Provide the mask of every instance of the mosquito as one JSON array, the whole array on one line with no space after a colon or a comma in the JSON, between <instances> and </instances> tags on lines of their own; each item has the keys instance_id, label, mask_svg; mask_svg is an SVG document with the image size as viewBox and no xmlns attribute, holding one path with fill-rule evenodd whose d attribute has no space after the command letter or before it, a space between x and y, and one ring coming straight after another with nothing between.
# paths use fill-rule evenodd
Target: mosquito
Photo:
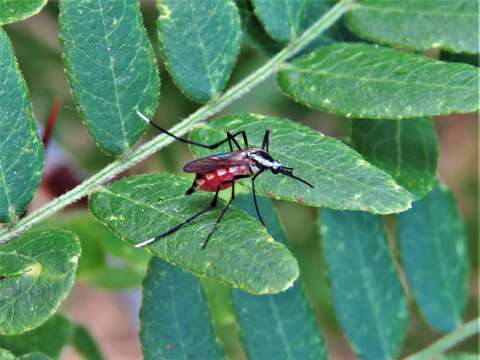
<instances>
[{"instance_id":1,"label":"mosquito","mask_svg":"<svg viewBox=\"0 0 480 360\"><path fill-rule=\"evenodd\" d=\"M261 148L249 145L246 133L243 129L235 133L227 132L226 138L216 143L208 145L181 138L162 128L138 111L138 115L146 122L159 131L170 136L179 141L191 145L213 150L228 142L230 152L216 154L193 160L184 165L183 171L187 173L194 173L196 176L191 187L186 191L185 195L190 195L197 191L213 192L214 196L209 205L199 212L193 215L177 225L157 236L135 245L135 247L142 247L153 243L164 237L174 233L200 216L217 206L218 195L220 191L231 187L231 197L223 209L200 249L205 249L209 241L235 197L235 182L240 179L251 178L252 191L255 208L259 221L265 226L258 207L255 186L255 181L259 175L268 169L274 174L282 174L303 183L312 188L312 184L294 175L293 168L284 166L269 155L269 141L270 129L265 131ZM241 135L244 143L243 149L239 144L236 137Z\"/></svg>"}]
</instances>

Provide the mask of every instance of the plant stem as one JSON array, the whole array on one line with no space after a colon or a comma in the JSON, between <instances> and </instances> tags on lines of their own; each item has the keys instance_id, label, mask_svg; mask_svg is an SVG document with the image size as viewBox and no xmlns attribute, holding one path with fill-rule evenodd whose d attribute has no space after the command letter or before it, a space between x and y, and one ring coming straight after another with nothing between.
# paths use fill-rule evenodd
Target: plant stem
<instances>
[{"instance_id":1,"label":"plant stem","mask_svg":"<svg viewBox=\"0 0 480 360\"><path fill-rule=\"evenodd\" d=\"M300 36L253 73L227 91L217 99L212 100L175 126L169 131L180 137L192 130L194 124L204 120L219 112L236 100L249 92L263 81L276 72L280 65L303 49L307 45L340 18L351 6L354 0L341 0L320 19L316 22ZM90 194L101 185L153 154L174 141L171 137L164 135L159 135L150 141L140 146L122 158L113 162L97 173L92 176L70 191L53 200L8 228L0 230L0 244L10 241L41 221L67 206Z\"/></svg>"},{"instance_id":2,"label":"plant stem","mask_svg":"<svg viewBox=\"0 0 480 360\"><path fill-rule=\"evenodd\" d=\"M456 329L438 340L431 345L424 349L404 359L405 360L427 360L436 358L440 354L445 352L456 345L463 341L467 338L471 336L479 333L480 325L480 318L476 318L460 326Z\"/></svg>"}]
</instances>

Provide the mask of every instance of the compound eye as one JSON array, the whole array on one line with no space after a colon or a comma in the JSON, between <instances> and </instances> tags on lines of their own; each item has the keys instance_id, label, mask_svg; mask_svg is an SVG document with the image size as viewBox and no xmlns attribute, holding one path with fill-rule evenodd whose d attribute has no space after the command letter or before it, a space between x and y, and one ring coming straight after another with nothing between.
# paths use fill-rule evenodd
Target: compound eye
<instances>
[{"instance_id":1,"label":"compound eye","mask_svg":"<svg viewBox=\"0 0 480 360\"><path fill-rule=\"evenodd\" d=\"M271 170L273 174L278 174L279 172L279 170L275 168L272 167Z\"/></svg>"}]
</instances>

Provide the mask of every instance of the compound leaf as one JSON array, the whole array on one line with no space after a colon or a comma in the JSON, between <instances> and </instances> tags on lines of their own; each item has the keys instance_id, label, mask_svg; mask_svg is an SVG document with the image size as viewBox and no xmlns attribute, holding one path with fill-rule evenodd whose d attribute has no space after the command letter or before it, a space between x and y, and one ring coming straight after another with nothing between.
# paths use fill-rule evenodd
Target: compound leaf
<instances>
[{"instance_id":1,"label":"compound leaf","mask_svg":"<svg viewBox=\"0 0 480 360\"><path fill-rule=\"evenodd\" d=\"M66 70L74 98L89 133L100 148L111 155L119 156L125 153L140 138L147 125L135 114L138 109L149 116L153 115L159 95L160 82L152 48L143 25L138 2L126 0L85 0L80 3L70 0L62 0L60 4L60 14L59 23Z\"/></svg>"},{"instance_id":2,"label":"compound leaf","mask_svg":"<svg viewBox=\"0 0 480 360\"><path fill-rule=\"evenodd\" d=\"M140 317L141 321L140 336L142 344L143 354L146 359L185 359L194 357L200 359L223 359L224 355L214 335L207 301L203 290L198 279L194 276L166 263L160 259L152 258L143 289L143 297Z\"/></svg>"},{"instance_id":3,"label":"compound leaf","mask_svg":"<svg viewBox=\"0 0 480 360\"><path fill-rule=\"evenodd\" d=\"M259 222L240 211L232 208L225 215L205 250L200 250L202 245L224 206L225 201L220 201L218 206L167 237L161 239L148 247L152 254L197 275L210 277L256 294L273 293L280 292L291 286L298 276L298 266L296 260L285 247L271 238ZM210 204L213 194L196 193L188 197L183 194L191 185L191 181L170 175L156 174L128 177L116 182L94 193L90 198L89 206L92 213L96 218L107 225L116 233L134 243L139 243L163 233L204 209Z\"/></svg>"},{"instance_id":4,"label":"compound leaf","mask_svg":"<svg viewBox=\"0 0 480 360\"><path fill-rule=\"evenodd\" d=\"M75 349L77 353L81 354L84 359L89 360L102 360L103 357L97 345L92 337L86 328L80 325L76 325L71 339L71 343Z\"/></svg>"},{"instance_id":5,"label":"compound leaf","mask_svg":"<svg viewBox=\"0 0 480 360\"><path fill-rule=\"evenodd\" d=\"M347 44L343 43L325 47L302 57L285 66L278 74L277 81L283 92L296 101L310 107L351 117L379 119L397 119L471 112L479 109L478 88L479 76L478 69L470 65L455 63L447 63L382 47L364 44Z\"/></svg>"},{"instance_id":6,"label":"compound leaf","mask_svg":"<svg viewBox=\"0 0 480 360\"><path fill-rule=\"evenodd\" d=\"M43 147L39 138L26 85L18 67L11 44L5 32L0 27L0 84L0 137L0 194L0 222L13 222L17 220L31 200L38 186L43 166Z\"/></svg>"},{"instance_id":7,"label":"compound leaf","mask_svg":"<svg viewBox=\"0 0 480 360\"><path fill-rule=\"evenodd\" d=\"M436 181L436 173L438 153L438 148L435 131L431 117L399 120L383 120L355 119L352 124L351 138L355 148L367 161L389 173L398 184L410 192L417 199L421 198L432 189Z\"/></svg>"},{"instance_id":8,"label":"compound leaf","mask_svg":"<svg viewBox=\"0 0 480 360\"><path fill-rule=\"evenodd\" d=\"M272 38L279 42L288 42L297 38L305 30L321 17L321 15L330 7L331 2L327 0L307 0L285 1L257 0L253 0L254 12L263 24L266 30Z\"/></svg>"},{"instance_id":9,"label":"compound leaf","mask_svg":"<svg viewBox=\"0 0 480 360\"><path fill-rule=\"evenodd\" d=\"M317 327L314 315L305 297L301 284L298 280L293 287L280 294L259 296L251 295L235 288L232 292L233 301L243 346L250 359L326 359L326 353L325 345ZM278 241L287 244L287 239L276 215L271 201L263 197L258 197L259 211L264 215L264 219L268 232ZM246 211L253 217L257 217L251 196L242 193L235 201L234 205Z\"/></svg>"},{"instance_id":10,"label":"compound leaf","mask_svg":"<svg viewBox=\"0 0 480 360\"><path fill-rule=\"evenodd\" d=\"M352 345L354 351L360 359L394 359L400 351L405 336L408 319L408 308L393 261L380 217L360 212L340 212L322 208L319 219L322 236L323 252L332 289L333 302L337 318L345 335Z\"/></svg>"},{"instance_id":11,"label":"compound leaf","mask_svg":"<svg viewBox=\"0 0 480 360\"><path fill-rule=\"evenodd\" d=\"M56 314L40 326L32 330L19 335L9 336L0 336L0 347L7 349L18 356L34 352L40 352L53 358L57 358L63 348L70 340L73 334L74 328L73 324L66 318L62 315Z\"/></svg>"},{"instance_id":12,"label":"compound leaf","mask_svg":"<svg viewBox=\"0 0 480 360\"><path fill-rule=\"evenodd\" d=\"M398 216L398 239L402 263L411 289L422 314L431 327L437 330L446 332L454 329L462 323L462 312L467 300L468 263L464 225L462 220L456 208L455 201L451 192L444 188L436 186L434 190L422 199L414 203L412 209Z\"/></svg>"},{"instance_id":13,"label":"compound leaf","mask_svg":"<svg viewBox=\"0 0 480 360\"><path fill-rule=\"evenodd\" d=\"M233 133L242 130L246 131L250 145L261 146L265 129L270 129L270 153L273 158L286 166L294 168L294 174L314 185L313 189L282 174L274 175L268 170L256 179L255 186L258 193L277 199L292 201L305 205L338 209L363 210L375 213L389 213L402 211L410 207L411 195L396 184L390 176L368 163L356 152L341 142L286 119L263 116L255 114L241 113L220 118L194 130L191 139L205 143L213 143L225 138L227 130ZM197 148L191 148L196 155L205 155L213 153ZM228 151L228 145L213 152Z\"/></svg>"},{"instance_id":14,"label":"compound leaf","mask_svg":"<svg viewBox=\"0 0 480 360\"><path fill-rule=\"evenodd\" d=\"M160 14L158 21L158 35L165 64L172 78L180 89L189 97L199 102L205 102L217 96L224 88L235 63L240 48L241 36L240 18L237 7L231 0L163 0L157 4Z\"/></svg>"},{"instance_id":15,"label":"compound leaf","mask_svg":"<svg viewBox=\"0 0 480 360\"><path fill-rule=\"evenodd\" d=\"M363 0L355 5L346 17L346 23L350 30L365 39L375 42L417 50L427 50L431 48L439 48L458 53L478 53L478 45L479 41L478 32L479 2L470 0L448 0L436 1L426 0L404 1Z\"/></svg>"},{"instance_id":16,"label":"compound leaf","mask_svg":"<svg viewBox=\"0 0 480 360\"><path fill-rule=\"evenodd\" d=\"M23 20L36 14L40 12L42 8L46 5L48 0L0 0L0 25L3 25Z\"/></svg>"},{"instance_id":17,"label":"compound leaf","mask_svg":"<svg viewBox=\"0 0 480 360\"><path fill-rule=\"evenodd\" d=\"M0 334L10 335L22 333L38 326L53 314L73 286L78 259L80 255L80 244L75 234L57 229L43 229L45 230L32 231L0 247Z\"/></svg>"}]
</instances>

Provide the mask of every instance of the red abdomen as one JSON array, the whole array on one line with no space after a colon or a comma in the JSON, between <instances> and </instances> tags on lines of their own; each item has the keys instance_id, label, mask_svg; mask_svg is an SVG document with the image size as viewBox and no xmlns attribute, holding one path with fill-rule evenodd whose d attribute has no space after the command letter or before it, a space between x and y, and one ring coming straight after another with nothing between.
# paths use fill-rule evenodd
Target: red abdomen
<instances>
[{"instance_id":1,"label":"red abdomen","mask_svg":"<svg viewBox=\"0 0 480 360\"><path fill-rule=\"evenodd\" d=\"M198 190L210 192L216 192L218 187L221 190L228 188L232 186L232 181L238 176L247 175L251 175L250 169L246 166L233 166L233 167L222 169L218 169L212 172L204 173L197 174L196 183L196 187Z\"/></svg>"}]
</instances>

